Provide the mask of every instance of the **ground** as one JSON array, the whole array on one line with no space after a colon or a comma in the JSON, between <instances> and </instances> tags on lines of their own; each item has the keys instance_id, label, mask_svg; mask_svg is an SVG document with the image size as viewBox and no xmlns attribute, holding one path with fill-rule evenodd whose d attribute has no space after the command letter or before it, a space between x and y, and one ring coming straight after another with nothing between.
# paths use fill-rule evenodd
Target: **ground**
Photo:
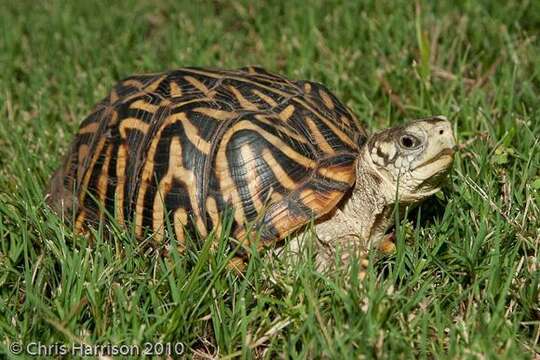
<instances>
[{"instance_id":1,"label":"ground","mask_svg":"<svg viewBox=\"0 0 540 360\"><path fill-rule=\"evenodd\" d=\"M29 344L139 345L147 343L180 343L187 356L231 358L282 357L303 358L416 357L439 358L532 358L540 353L540 169L540 1L336 1L326 2L276 1L264 3L241 1L26 1L4 1L0 10L0 295L0 352L12 357L18 343L27 352ZM296 79L309 79L324 83L353 110L369 129L378 129L419 117L443 113L452 121L460 149L447 185L435 198L413 211L397 225L397 253L386 257L372 252L367 277L359 282L356 267L323 274L315 272L309 245L301 259L263 255L253 257L243 277L227 269L225 251L210 252L209 244L217 239L201 240L201 251L160 257L146 250L126 231L116 230L114 236L101 236L98 228L93 240L76 235L44 206L43 191L50 175L59 164L80 121L117 81L133 73L154 72L190 65L234 68L254 63Z\"/></svg>"}]
</instances>

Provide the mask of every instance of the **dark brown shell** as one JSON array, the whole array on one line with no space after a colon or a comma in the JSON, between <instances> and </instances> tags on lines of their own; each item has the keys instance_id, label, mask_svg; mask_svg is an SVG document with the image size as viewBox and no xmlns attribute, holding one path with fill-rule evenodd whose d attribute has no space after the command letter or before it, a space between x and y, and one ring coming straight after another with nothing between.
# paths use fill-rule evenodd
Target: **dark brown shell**
<instances>
[{"instance_id":1,"label":"dark brown shell","mask_svg":"<svg viewBox=\"0 0 540 360\"><path fill-rule=\"evenodd\" d=\"M251 67L232 71L186 68L159 74L134 76L121 81L82 123L66 160L51 181L49 202L57 209L61 208L68 217L74 212L76 229L81 230L89 223L99 221L104 212L115 216L120 224L134 222L137 235L141 236L146 229L153 230L156 241L161 239L168 222L181 245L184 240L184 231L195 231L205 237L212 229L220 230L224 213L230 210L233 220L233 233L236 238L245 239L249 229L259 229L263 242L281 239L302 225L331 211L355 181L355 160L367 134L349 110L322 85L307 81L292 81L257 68Z\"/></svg>"}]
</instances>

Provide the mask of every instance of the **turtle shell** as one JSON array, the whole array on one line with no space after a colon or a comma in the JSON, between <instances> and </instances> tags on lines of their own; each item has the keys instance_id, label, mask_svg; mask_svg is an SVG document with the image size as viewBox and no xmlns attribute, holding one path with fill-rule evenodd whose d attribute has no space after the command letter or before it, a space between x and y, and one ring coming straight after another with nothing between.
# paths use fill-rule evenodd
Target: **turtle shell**
<instances>
[{"instance_id":1,"label":"turtle shell","mask_svg":"<svg viewBox=\"0 0 540 360\"><path fill-rule=\"evenodd\" d=\"M76 231L82 231L88 224L102 220L105 214L114 215L120 224L134 223L137 236L141 236L148 230L152 231L156 240L161 240L168 223L181 245L184 241L186 230L204 236L222 227L224 214L231 214L233 237L244 240L256 228L263 243L281 239L299 227L331 211L355 182L355 163L360 147L366 142L366 133L349 109L344 105L324 86L311 81L292 81L255 67L236 70L220 70L196 68L185 68L158 74L132 76L118 83L109 94L82 123L65 161L51 181L49 203L70 218L74 213Z\"/></svg>"}]
</instances>

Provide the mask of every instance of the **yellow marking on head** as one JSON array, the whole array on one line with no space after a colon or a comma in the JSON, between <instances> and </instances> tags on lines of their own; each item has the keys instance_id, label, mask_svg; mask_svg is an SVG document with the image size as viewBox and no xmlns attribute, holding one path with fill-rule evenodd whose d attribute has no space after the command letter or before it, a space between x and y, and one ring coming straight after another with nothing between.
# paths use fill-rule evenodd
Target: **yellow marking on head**
<instances>
[{"instance_id":1,"label":"yellow marking on head","mask_svg":"<svg viewBox=\"0 0 540 360\"><path fill-rule=\"evenodd\" d=\"M206 96L211 99L213 98L215 94L215 90L211 90L202 82L195 78L191 76L185 76L184 79L200 91Z\"/></svg>"},{"instance_id":2,"label":"yellow marking on head","mask_svg":"<svg viewBox=\"0 0 540 360\"><path fill-rule=\"evenodd\" d=\"M180 97L183 95L181 87L176 82L172 81L170 83L170 96L173 97Z\"/></svg>"},{"instance_id":3,"label":"yellow marking on head","mask_svg":"<svg viewBox=\"0 0 540 360\"><path fill-rule=\"evenodd\" d=\"M252 92L255 95L260 98L272 107L276 107L278 104L274 99L267 95L256 89L253 89Z\"/></svg>"},{"instance_id":4,"label":"yellow marking on head","mask_svg":"<svg viewBox=\"0 0 540 360\"><path fill-rule=\"evenodd\" d=\"M307 124L313 137L315 138L316 142L317 145L322 149L324 153L331 154L335 153L335 151L327 141L326 139L314 122L310 117L305 117L305 121Z\"/></svg>"},{"instance_id":5,"label":"yellow marking on head","mask_svg":"<svg viewBox=\"0 0 540 360\"><path fill-rule=\"evenodd\" d=\"M203 114L211 118L216 119L220 121L228 120L236 117L239 115L235 112L233 112L215 109L199 107L192 110L194 111Z\"/></svg>"},{"instance_id":6,"label":"yellow marking on head","mask_svg":"<svg viewBox=\"0 0 540 360\"><path fill-rule=\"evenodd\" d=\"M324 90L320 89L318 90L319 94L325 106L329 109L334 109L335 107L335 105L331 98Z\"/></svg>"},{"instance_id":7,"label":"yellow marking on head","mask_svg":"<svg viewBox=\"0 0 540 360\"><path fill-rule=\"evenodd\" d=\"M293 105L289 105L281 111L278 116L281 117L279 118L285 122L287 122L294 112L295 111L295 107Z\"/></svg>"},{"instance_id":8,"label":"yellow marking on head","mask_svg":"<svg viewBox=\"0 0 540 360\"><path fill-rule=\"evenodd\" d=\"M129 108L134 109L146 111L146 112L155 113L159 107L158 105L154 105L149 103L142 99L139 99L130 104Z\"/></svg>"},{"instance_id":9,"label":"yellow marking on head","mask_svg":"<svg viewBox=\"0 0 540 360\"><path fill-rule=\"evenodd\" d=\"M241 107L246 109L255 111L259 108L254 104L245 98L242 94L236 87L232 86L228 86L229 89L233 94L239 103Z\"/></svg>"}]
</instances>

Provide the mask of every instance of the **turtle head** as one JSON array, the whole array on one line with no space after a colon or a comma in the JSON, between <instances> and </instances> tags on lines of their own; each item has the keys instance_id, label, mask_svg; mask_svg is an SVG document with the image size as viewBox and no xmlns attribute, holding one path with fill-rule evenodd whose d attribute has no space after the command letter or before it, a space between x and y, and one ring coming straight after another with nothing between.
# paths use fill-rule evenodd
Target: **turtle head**
<instances>
[{"instance_id":1,"label":"turtle head","mask_svg":"<svg viewBox=\"0 0 540 360\"><path fill-rule=\"evenodd\" d=\"M452 164L455 144L451 123L444 116L437 116L432 118L417 120L407 124L382 131L374 135L367 144L367 151L372 163L372 168L387 186L383 186L381 190L385 192L385 198L392 203L398 194L400 203L410 204L418 202L428 197L438 191Z\"/></svg>"}]
</instances>

